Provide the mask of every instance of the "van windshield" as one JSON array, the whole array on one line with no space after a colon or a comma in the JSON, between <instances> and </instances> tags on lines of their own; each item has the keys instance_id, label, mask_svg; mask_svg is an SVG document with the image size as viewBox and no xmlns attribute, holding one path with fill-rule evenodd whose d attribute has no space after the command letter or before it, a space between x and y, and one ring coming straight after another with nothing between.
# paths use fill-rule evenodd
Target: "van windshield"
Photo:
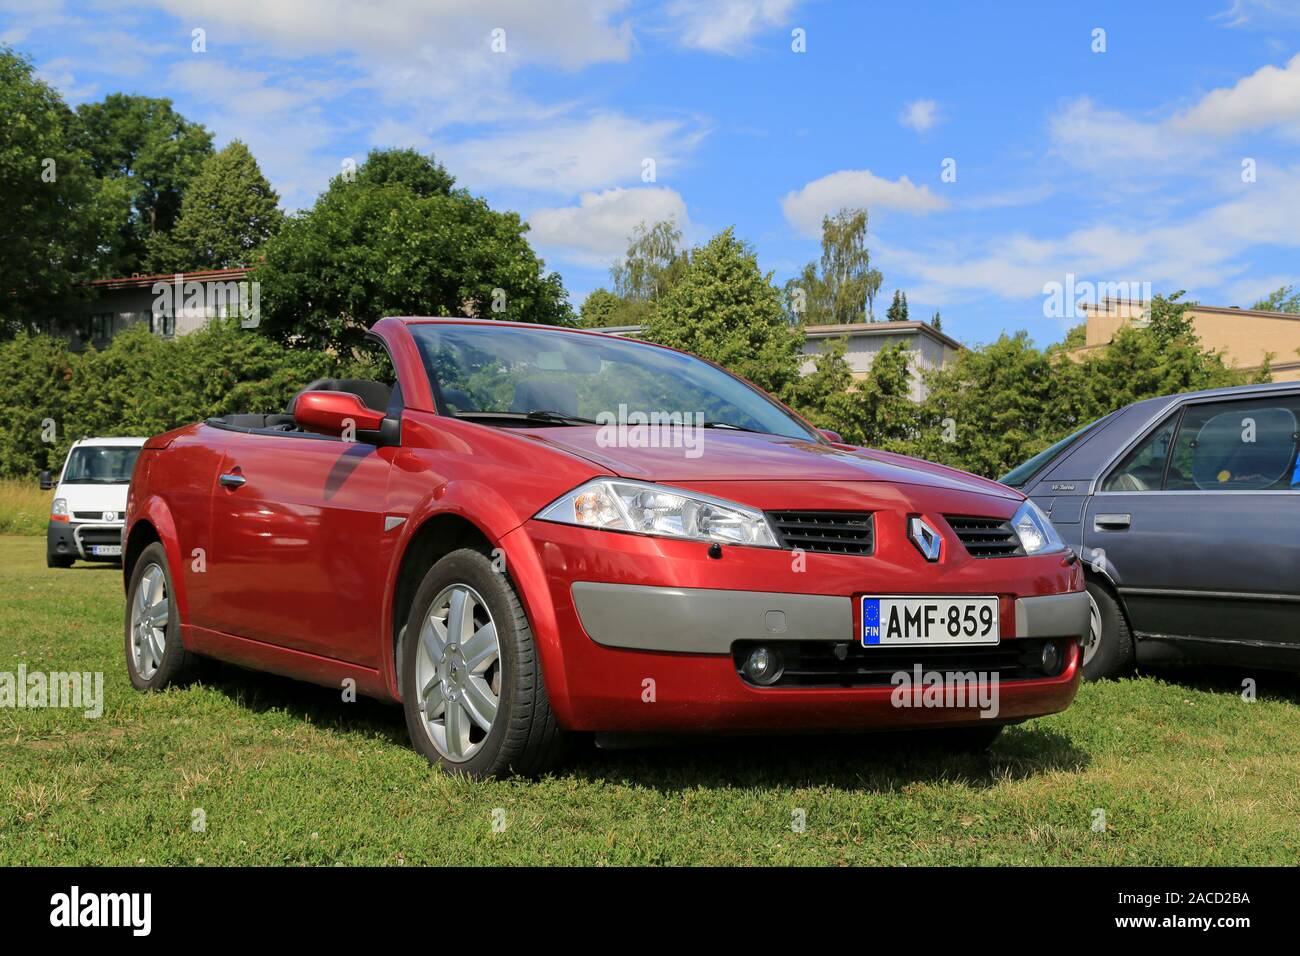
<instances>
[{"instance_id":1,"label":"van windshield","mask_svg":"<svg viewBox=\"0 0 1300 956\"><path fill-rule=\"evenodd\" d=\"M83 445L71 450L62 479L62 483L85 484L129 484L137 457L141 449L137 446L107 446Z\"/></svg>"}]
</instances>

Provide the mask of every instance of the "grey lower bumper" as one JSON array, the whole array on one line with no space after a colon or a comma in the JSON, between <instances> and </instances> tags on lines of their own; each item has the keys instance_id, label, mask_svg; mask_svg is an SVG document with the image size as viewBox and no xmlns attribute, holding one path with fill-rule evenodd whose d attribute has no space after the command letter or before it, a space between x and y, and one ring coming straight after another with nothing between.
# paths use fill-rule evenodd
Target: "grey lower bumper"
<instances>
[{"instance_id":1,"label":"grey lower bumper","mask_svg":"<svg viewBox=\"0 0 1300 956\"><path fill-rule=\"evenodd\" d=\"M1022 598L1017 598L1015 610L1017 637L1084 637L1088 633L1090 625L1090 605L1086 591Z\"/></svg>"},{"instance_id":2,"label":"grey lower bumper","mask_svg":"<svg viewBox=\"0 0 1300 956\"><path fill-rule=\"evenodd\" d=\"M576 581L572 586L573 599L585 632L597 643L609 647L700 654L729 654L734 643L747 640L850 641L854 639L853 604L849 597L731 590L657 587ZM1086 634L1089 610L1086 593L1079 593L1017 599L1015 616L1017 637L1065 637Z\"/></svg>"},{"instance_id":3,"label":"grey lower bumper","mask_svg":"<svg viewBox=\"0 0 1300 956\"><path fill-rule=\"evenodd\" d=\"M710 654L728 654L734 641L760 639L845 641L851 639L853 628L852 603L847 597L707 589L656 587L601 583L575 582L571 589L584 630L598 644L614 647Z\"/></svg>"}]
</instances>

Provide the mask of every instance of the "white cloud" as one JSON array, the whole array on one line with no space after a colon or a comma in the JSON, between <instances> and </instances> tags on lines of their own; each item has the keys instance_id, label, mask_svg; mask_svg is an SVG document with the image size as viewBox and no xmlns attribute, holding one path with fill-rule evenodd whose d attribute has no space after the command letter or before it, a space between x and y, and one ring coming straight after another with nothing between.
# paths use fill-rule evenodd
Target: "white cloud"
<instances>
[{"instance_id":1,"label":"white cloud","mask_svg":"<svg viewBox=\"0 0 1300 956\"><path fill-rule=\"evenodd\" d=\"M389 63L422 51L436 51L449 56L472 51L486 57L575 68L598 62L627 59L632 37L628 22L612 22L627 4L625 0L465 0L388 0L379 11L371 4L347 0L158 0L159 4L180 19L208 29L209 50L229 41L261 42L307 55L345 51ZM494 53L490 46L493 30L504 30L505 53Z\"/></svg>"},{"instance_id":2,"label":"white cloud","mask_svg":"<svg viewBox=\"0 0 1300 956\"><path fill-rule=\"evenodd\" d=\"M606 265L625 252L632 231L641 223L651 224L671 219L684 231L690 225L685 202L677 191L664 187L640 187L628 189L615 188L599 192L583 193L577 206L539 209L529 217L531 243L546 251L556 250L562 258L590 265Z\"/></svg>"},{"instance_id":3,"label":"white cloud","mask_svg":"<svg viewBox=\"0 0 1300 956\"><path fill-rule=\"evenodd\" d=\"M884 179L867 170L842 170L808 183L802 189L791 192L780 202L787 221L805 236L820 237L822 218L844 208L867 208L871 213L884 208L919 214L924 214L946 208L947 201L931 192L927 186L917 186L905 175L896 180Z\"/></svg>"},{"instance_id":4,"label":"white cloud","mask_svg":"<svg viewBox=\"0 0 1300 956\"><path fill-rule=\"evenodd\" d=\"M677 120L641 121L615 113L596 112L583 119L557 121L542 127L530 128L444 145L437 151L464 182L476 188L509 187L571 194L641 180L644 160L653 160L656 179L677 167L706 133Z\"/></svg>"},{"instance_id":5,"label":"white cloud","mask_svg":"<svg viewBox=\"0 0 1300 956\"><path fill-rule=\"evenodd\" d=\"M1239 186L1231 197L1183 219L1150 224L1141 218L1126 222L1099 222L1055 238L1041 239L1016 234L982 241L976 254L968 253L969 247L950 242L923 249L901 249L877 244L872 248L887 269L920 279L927 296L941 303L963 293L980 293L1009 299L1041 296L1044 282L1063 282L1068 272L1083 282L1151 282L1154 289L1244 289L1250 251L1258 247L1300 248L1300 234L1293 226L1300 217L1300 167L1283 170L1273 170L1257 184Z\"/></svg>"},{"instance_id":6,"label":"white cloud","mask_svg":"<svg viewBox=\"0 0 1300 956\"><path fill-rule=\"evenodd\" d=\"M748 44L760 31L784 25L800 0L674 0L666 10L666 16L679 36L680 42L687 47L718 53L733 54L743 51Z\"/></svg>"},{"instance_id":7,"label":"white cloud","mask_svg":"<svg viewBox=\"0 0 1300 956\"><path fill-rule=\"evenodd\" d=\"M1231 4L1226 10L1214 15L1209 19L1222 21L1222 25L1229 28L1242 27L1267 27L1292 24L1300 19L1300 10L1292 0L1232 0Z\"/></svg>"},{"instance_id":8,"label":"white cloud","mask_svg":"<svg viewBox=\"0 0 1300 956\"><path fill-rule=\"evenodd\" d=\"M1191 133L1228 136L1241 132L1279 126L1300 127L1300 55L1295 55L1283 69L1268 64L1230 87L1212 90L1193 107L1173 120L1174 128Z\"/></svg>"},{"instance_id":9,"label":"white cloud","mask_svg":"<svg viewBox=\"0 0 1300 956\"><path fill-rule=\"evenodd\" d=\"M938 119L936 101L928 99L920 99L906 105L899 118L900 123L919 132L925 132L934 126Z\"/></svg>"}]
</instances>

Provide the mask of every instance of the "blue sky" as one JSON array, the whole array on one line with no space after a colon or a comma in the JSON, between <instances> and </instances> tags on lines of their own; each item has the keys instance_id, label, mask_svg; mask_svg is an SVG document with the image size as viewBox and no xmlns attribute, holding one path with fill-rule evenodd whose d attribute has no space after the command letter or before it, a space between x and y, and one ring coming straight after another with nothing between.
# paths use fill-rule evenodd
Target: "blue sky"
<instances>
[{"instance_id":1,"label":"blue sky","mask_svg":"<svg viewBox=\"0 0 1300 956\"><path fill-rule=\"evenodd\" d=\"M220 145L236 137L248 143L289 210L307 206L343 164L377 146L412 146L437 155L464 186L531 222L532 241L577 301L598 285L636 222L674 216L693 242L733 225L780 283L817 255L819 218L843 205L869 208L872 261L884 274L880 315L896 287L907 291L913 319L942 310L945 330L971 344L1023 327L1045 345L1076 320L1045 315L1047 283L1149 283L1156 293L1184 288L1205 304L1245 306L1282 283L1300 282L1300 0L1183 0L1155 3L866 3L823 0L585 0L155 0L151 2L0 0L0 39L29 55L72 104L120 91L172 98L184 114L209 126ZM955 162L956 181L943 181L944 160Z\"/></svg>"}]
</instances>

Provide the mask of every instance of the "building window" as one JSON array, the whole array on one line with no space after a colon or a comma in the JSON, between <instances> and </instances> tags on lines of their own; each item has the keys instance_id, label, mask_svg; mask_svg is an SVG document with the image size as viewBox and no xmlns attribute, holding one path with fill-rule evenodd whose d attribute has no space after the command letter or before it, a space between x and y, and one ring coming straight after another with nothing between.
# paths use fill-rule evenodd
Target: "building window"
<instances>
[{"instance_id":1,"label":"building window","mask_svg":"<svg viewBox=\"0 0 1300 956\"><path fill-rule=\"evenodd\" d=\"M113 331L114 317L112 313L97 313L91 315L88 332L88 337L91 342L107 342L112 336Z\"/></svg>"},{"instance_id":2,"label":"building window","mask_svg":"<svg viewBox=\"0 0 1300 956\"><path fill-rule=\"evenodd\" d=\"M164 313L151 313L150 320L151 331L155 334L169 339L175 335L175 318L174 314Z\"/></svg>"}]
</instances>

